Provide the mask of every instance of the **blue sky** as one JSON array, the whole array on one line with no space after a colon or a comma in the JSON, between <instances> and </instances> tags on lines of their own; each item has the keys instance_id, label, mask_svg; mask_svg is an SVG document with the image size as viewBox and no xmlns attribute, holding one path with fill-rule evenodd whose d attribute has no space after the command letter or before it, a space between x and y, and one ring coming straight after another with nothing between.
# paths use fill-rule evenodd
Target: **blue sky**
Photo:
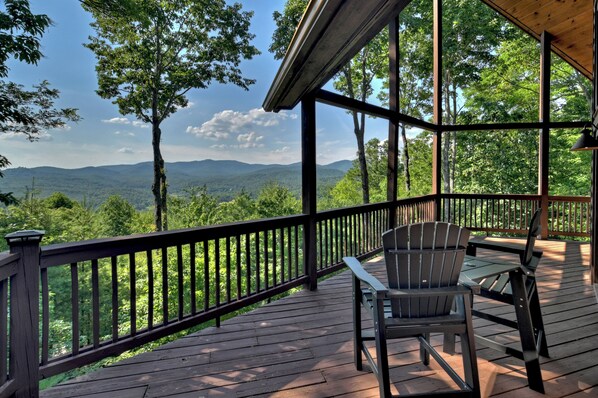
<instances>
[{"instance_id":1,"label":"blue sky","mask_svg":"<svg viewBox=\"0 0 598 398\"><path fill-rule=\"evenodd\" d=\"M78 0L30 0L32 12L47 14L54 22L42 39L42 51L45 56L36 67L15 62L10 63L9 80L29 86L45 79L62 92L57 106L78 108L83 121L71 123L64 129L50 130L43 134L38 142L29 142L22 137L9 134L0 135L1 153L9 159L14 167L54 166L68 168L114 164L132 164L152 160L150 127L140 123L131 115L121 115L110 100L102 99L95 93L97 82L95 71L95 59L92 53L82 45L93 32L89 25L91 18L80 6ZM235 86L214 84L205 90L194 90L189 93L190 106L177 112L162 124L163 138L161 149L166 162L212 159L230 159L253 163L275 163L286 164L300 161L300 109L277 113L266 113L260 108L280 63L267 51L275 25L272 19L273 11L283 9L285 0L243 0L244 10L254 10L251 29L255 36L254 44L262 54L242 64L243 75L258 81L248 92ZM350 118L345 112L325 106L318 106L317 162L323 164L355 157L356 147ZM386 123L379 120L369 120L366 139L376 136L383 139L387 133Z\"/></svg>"}]
</instances>

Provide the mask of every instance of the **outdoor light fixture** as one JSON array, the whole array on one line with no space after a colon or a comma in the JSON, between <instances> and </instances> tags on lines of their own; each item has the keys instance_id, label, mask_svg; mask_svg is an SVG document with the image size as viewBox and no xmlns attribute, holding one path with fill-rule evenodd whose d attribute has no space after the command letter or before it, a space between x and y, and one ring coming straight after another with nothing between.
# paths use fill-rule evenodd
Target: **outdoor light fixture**
<instances>
[{"instance_id":1,"label":"outdoor light fixture","mask_svg":"<svg viewBox=\"0 0 598 398\"><path fill-rule=\"evenodd\" d=\"M594 136L592 130L586 126L580 133L582 133L580 137L571 148L571 151L590 150L594 150L598 149L598 140Z\"/></svg>"}]
</instances>

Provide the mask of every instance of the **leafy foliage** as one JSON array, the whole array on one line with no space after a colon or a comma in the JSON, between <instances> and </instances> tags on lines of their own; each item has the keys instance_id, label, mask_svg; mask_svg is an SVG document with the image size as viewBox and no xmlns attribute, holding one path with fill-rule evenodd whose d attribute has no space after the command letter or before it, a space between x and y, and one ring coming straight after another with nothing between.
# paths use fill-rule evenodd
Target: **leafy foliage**
<instances>
[{"instance_id":1,"label":"leafy foliage","mask_svg":"<svg viewBox=\"0 0 598 398\"><path fill-rule=\"evenodd\" d=\"M187 92L192 89L205 89L213 82L236 85L246 90L255 81L243 77L239 66L242 59L250 59L260 52L250 43L254 36L248 32L252 12L241 11L241 5L237 3L229 5L223 0L206 1L192 0L175 0L166 2L157 0L131 0L131 12L119 12L105 8L99 9L92 4L83 3L83 7L92 13L95 19L92 25L96 33L86 45L97 57L98 93L102 98L113 99L122 114L131 114L141 121L152 125L152 141L154 156L154 179L153 188L156 230L168 229L167 212L167 188L164 161L160 151L161 133L161 123L178 110L188 105Z\"/></svg>"},{"instance_id":2,"label":"leafy foliage","mask_svg":"<svg viewBox=\"0 0 598 398\"><path fill-rule=\"evenodd\" d=\"M5 80L8 76L9 69L6 63L11 57L19 61L31 64L36 64L42 56L40 49L40 39L52 22L47 15L31 13L28 0L4 0L4 10L0 10L0 80L0 126L0 133L22 134L32 141L38 139L40 134L49 129L63 127L67 121L76 121L80 119L75 109L71 108L58 109L54 107L54 101L59 97L59 91L55 89L50 89L48 82L44 80L39 84L33 86L33 90L28 91L21 85ZM0 203L7 205L16 203L14 196L10 193L0 193ZM6 157L0 155L0 169L6 167L11 164ZM0 178L4 177L0 172Z\"/></svg>"}]
</instances>

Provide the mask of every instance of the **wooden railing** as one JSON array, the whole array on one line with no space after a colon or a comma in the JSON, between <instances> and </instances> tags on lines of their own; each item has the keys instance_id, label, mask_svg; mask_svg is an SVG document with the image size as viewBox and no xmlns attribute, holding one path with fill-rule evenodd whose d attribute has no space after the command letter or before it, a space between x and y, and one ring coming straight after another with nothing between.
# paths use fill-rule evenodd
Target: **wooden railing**
<instances>
[{"instance_id":1,"label":"wooden railing","mask_svg":"<svg viewBox=\"0 0 598 398\"><path fill-rule=\"evenodd\" d=\"M47 377L126 350L210 320L218 321L220 316L272 297L304 283L306 276L301 245L305 216L293 216L274 219L143 235L43 247L41 255L41 318L42 322L41 375ZM71 319L71 335L68 343L52 337L50 328L52 317ZM60 284L63 289L51 289ZM66 293L59 297L59 290Z\"/></svg>"},{"instance_id":2,"label":"wooden railing","mask_svg":"<svg viewBox=\"0 0 598 398\"><path fill-rule=\"evenodd\" d=\"M381 203L377 204L321 212L317 216L317 239L318 243L317 266L319 276L335 271L344 266L342 260L343 256L367 257L379 252L382 244L381 235L388 228L389 222L388 218L392 203Z\"/></svg>"},{"instance_id":3,"label":"wooden railing","mask_svg":"<svg viewBox=\"0 0 598 398\"><path fill-rule=\"evenodd\" d=\"M493 232L515 234L526 234L530 219L536 209L540 207L541 199L540 195L510 195L476 194L441 194L441 219L461 225L473 231ZM590 198L575 196L549 196L548 209L545 209L548 228L548 236L567 236L590 237Z\"/></svg>"},{"instance_id":4,"label":"wooden railing","mask_svg":"<svg viewBox=\"0 0 598 398\"><path fill-rule=\"evenodd\" d=\"M15 280L19 267L20 254L16 253L12 254L6 253L0 254L0 359L0 390L0 396L10 396L16 391L18 386L23 384L22 381L23 373L19 374L16 366L16 358L14 358L19 342L17 333L9 333L9 330L14 331L17 326L15 323L16 319L15 309L19 306L14 302L18 299L15 297L9 297L9 290L15 290L17 281Z\"/></svg>"},{"instance_id":5,"label":"wooden railing","mask_svg":"<svg viewBox=\"0 0 598 398\"><path fill-rule=\"evenodd\" d=\"M589 237L591 229L591 204L590 197L554 196L549 196L548 222L549 234L553 236L564 236Z\"/></svg>"},{"instance_id":6,"label":"wooden railing","mask_svg":"<svg viewBox=\"0 0 598 398\"><path fill-rule=\"evenodd\" d=\"M219 322L220 317L273 297L324 275L342 268L342 257L348 255L364 258L380 251L382 233L392 225L434 220L437 207L436 196L429 196L322 212L313 219L303 215L191 229L39 247L43 234L36 231L24 231L7 236L11 253L0 253L0 396L37 396L39 378L54 375L98 360L208 321ZM530 216L540 203L537 195L441 195L440 218L478 231L524 233ZM550 230L553 235L585 236L589 230L588 198L551 197L549 210ZM307 240L315 242L316 257L312 264L305 252ZM308 236L308 227L316 224L315 237Z\"/></svg>"}]
</instances>

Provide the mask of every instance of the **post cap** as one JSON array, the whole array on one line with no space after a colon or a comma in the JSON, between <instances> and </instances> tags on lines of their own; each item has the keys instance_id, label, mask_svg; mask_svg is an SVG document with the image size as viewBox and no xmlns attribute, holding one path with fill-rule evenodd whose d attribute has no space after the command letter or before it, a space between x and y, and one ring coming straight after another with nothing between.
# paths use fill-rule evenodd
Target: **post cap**
<instances>
[{"instance_id":1,"label":"post cap","mask_svg":"<svg viewBox=\"0 0 598 398\"><path fill-rule=\"evenodd\" d=\"M5 237L6 241L10 244L17 241L41 241L46 232L42 230L23 230L21 231L17 231L6 235Z\"/></svg>"}]
</instances>

